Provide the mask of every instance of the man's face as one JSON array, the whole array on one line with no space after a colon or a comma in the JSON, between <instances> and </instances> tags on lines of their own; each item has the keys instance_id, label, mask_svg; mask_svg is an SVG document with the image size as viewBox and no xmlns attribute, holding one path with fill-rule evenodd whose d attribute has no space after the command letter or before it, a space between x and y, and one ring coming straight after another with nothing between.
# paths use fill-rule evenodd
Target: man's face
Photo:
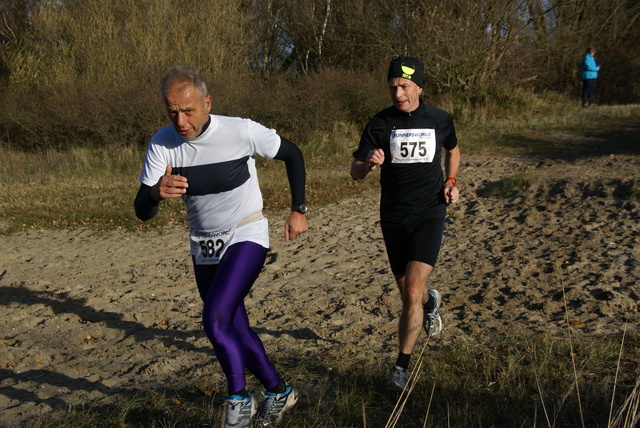
<instances>
[{"instance_id":1,"label":"man's face","mask_svg":"<svg viewBox=\"0 0 640 428\"><path fill-rule=\"evenodd\" d=\"M414 82L408 79L398 77L390 79L388 82L391 98L394 106L399 110L406 113L414 111L419 105L419 97L422 92L422 88L420 87Z\"/></svg>"},{"instance_id":2,"label":"man's face","mask_svg":"<svg viewBox=\"0 0 640 428\"><path fill-rule=\"evenodd\" d=\"M211 97L201 95L191 83L178 82L168 87L165 93L165 105L168 116L175 130L187 141L199 136L208 120L208 116L211 106Z\"/></svg>"}]
</instances>

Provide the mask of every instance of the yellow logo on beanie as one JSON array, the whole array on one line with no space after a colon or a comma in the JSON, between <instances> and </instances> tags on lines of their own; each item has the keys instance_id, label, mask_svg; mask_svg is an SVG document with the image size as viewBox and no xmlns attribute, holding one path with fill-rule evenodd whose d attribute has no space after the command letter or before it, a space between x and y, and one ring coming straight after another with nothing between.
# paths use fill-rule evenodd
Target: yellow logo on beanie
<instances>
[{"instance_id":1,"label":"yellow logo on beanie","mask_svg":"<svg viewBox=\"0 0 640 428\"><path fill-rule=\"evenodd\" d=\"M417 69L408 67L409 66L402 65L401 68L403 73L402 77L407 79L412 80L412 76L415 72L416 70Z\"/></svg>"}]
</instances>

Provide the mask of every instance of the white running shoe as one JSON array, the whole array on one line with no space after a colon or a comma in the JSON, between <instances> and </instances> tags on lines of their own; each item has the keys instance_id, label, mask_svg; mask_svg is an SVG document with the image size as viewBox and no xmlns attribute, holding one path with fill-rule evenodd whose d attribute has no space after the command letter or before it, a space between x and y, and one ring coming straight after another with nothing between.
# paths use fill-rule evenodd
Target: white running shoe
<instances>
[{"instance_id":1,"label":"white running shoe","mask_svg":"<svg viewBox=\"0 0 640 428\"><path fill-rule=\"evenodd\" d=\"M231 396L226 400L225 423L224 428L242 428L251 427L251 419L254 415L256 413L255 402L252 398L250 392L248 397L244 398L237 396Z\"/></svg>"},{"instance_id":2,"label":"white running shoe","mask_svg":"<svg viewBox=\"0 0 640 428\"><path fill-rule=\"evenodd\" d=\"M432 289L428 291L429 296L429 300L423 307L424 313L423 326L428 336L432 337L437 335L443 330L443 325L441 317L439 313L439 308L441 304L441 295L436 289ZM426 309L427 303L432 309Z\"/></svg>"},{"instance_id":3,"label":"white running shoe","mask_svg":"<svg viewBox=\"0 0 640 428\"><path fill-rule=\"evenodd\" d=\"M264 399L260 406L260 411L257 420L257 426L261 427L265 427L277 425L282 419L283 413L294 406L297 401L297 394L295 390L287 384L286 389L283 393L275 394L267 392L263 393Z\"/></svg>"},{"instance_id":4,"label":"white running shoe","mask_svg":"<svg viewBox=\"0 0 640 428\"><path fill-rule=\"evenodd\" d=\"M405 390L404 389L408 381L408 375L407 371L401 367L393 365L395 366L392 368L389 380L387 384L389 387L393 387L401 390Z\"/></svg>"}]
</instances>

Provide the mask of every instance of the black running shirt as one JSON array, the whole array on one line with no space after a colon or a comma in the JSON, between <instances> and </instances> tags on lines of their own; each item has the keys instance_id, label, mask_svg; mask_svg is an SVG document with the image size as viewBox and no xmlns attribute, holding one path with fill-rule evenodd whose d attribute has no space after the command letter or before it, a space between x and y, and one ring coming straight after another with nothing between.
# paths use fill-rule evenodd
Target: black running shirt
<instances>
[{"instance_id":1,"label":"black running shirt","mask_svg":"<svg viewBox=\"0 0 640 428\"><path fill-rule=\"evenodd\" d=\"M453 150L458 144L452 117L445 111L421 102L418 108L410 113L402 112L392 106L376 114L369 122L363 132L358 148L353 154L355 160L366 162L367 153L376 148L382 148L386 157L380 172L381 193L380 212L382 222L399 223L411 223L431 218L444 217L446 209L443 191L442 149Z\"/></svg>"}]
</instances>

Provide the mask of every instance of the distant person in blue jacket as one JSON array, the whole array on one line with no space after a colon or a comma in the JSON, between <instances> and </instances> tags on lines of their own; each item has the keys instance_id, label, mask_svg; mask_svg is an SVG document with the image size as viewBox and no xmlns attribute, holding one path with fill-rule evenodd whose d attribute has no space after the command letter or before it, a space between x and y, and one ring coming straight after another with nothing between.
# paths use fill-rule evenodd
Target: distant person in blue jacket
<instances>
[{"instance_id":1,"label":"distant person in blue jacket","mask_svg":"<svg viewBox=\"0 0 640 428\"><path fill-rule=\"evenodd\" d=\"M594 47L590 46L587 49L581 64L583 88L582 91L582 106L585 107L595 105L594 100L594 96L595 82L598 75L598 71L600 70L600 65L596 63L594 56L597 50Z\"/></svg>"}]
</instances>

